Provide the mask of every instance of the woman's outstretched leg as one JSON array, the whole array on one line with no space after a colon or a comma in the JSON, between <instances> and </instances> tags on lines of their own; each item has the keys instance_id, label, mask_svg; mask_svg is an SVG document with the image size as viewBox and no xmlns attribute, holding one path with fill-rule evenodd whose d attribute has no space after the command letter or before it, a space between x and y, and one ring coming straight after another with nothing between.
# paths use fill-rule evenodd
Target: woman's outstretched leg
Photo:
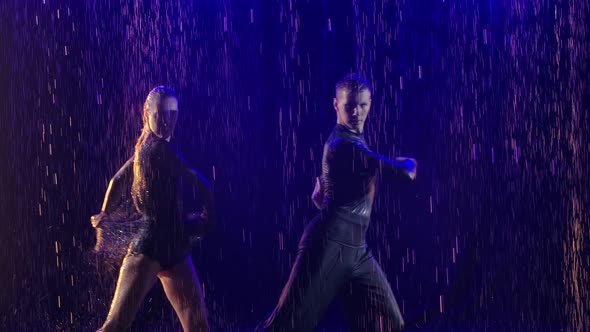
<instances>
[{"instance_id":1,"label":"woman's outstretched leg","mask_svg":"<svg viewBox=\"0 0 590 332\"><path fill-rule=\"evenodd\" d=\"M156 276L160 269L159 263L142 254L128 253L124 259L120 271L115 293L112 302L106 321L98 331L102 332L119 331L124 331L130 326L141 303L147 293L153 286L156 280Z\"/></svg>"},{"instance_id":2,"label":"woman's outstretched leg","mask_svg":"<svg viewBox=\"0 0 590 332\"><path fill-rule=\"evenodd\" d=\"M207 316L203 293L191 257L187 256L184 260L170 268L159 273L158 276L163 286L166 295L178 316L185 332L205 332L209 331L207 320Z\"/></svg>"}]
</instances>

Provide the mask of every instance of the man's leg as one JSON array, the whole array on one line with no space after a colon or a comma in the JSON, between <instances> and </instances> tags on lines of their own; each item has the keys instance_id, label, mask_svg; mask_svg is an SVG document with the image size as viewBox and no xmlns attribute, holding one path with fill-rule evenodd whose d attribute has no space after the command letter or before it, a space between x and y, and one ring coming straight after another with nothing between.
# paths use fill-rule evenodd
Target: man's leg
<instances>
[{"instance_id":1,"label":"man's leg","mask_svg":"<svg viewBox=\"0 0 590 332\"><path fill-rule=\"evenodd\" d=\"M268 318L257 327L255 331L271 331L280 332L295 331L300 332L313 331L319 319L338 292L344 282L350 275L351 269L348 269L346 259L344 259L346 248L334 242L321 240L320 243L308 247L300 248L288 280L283 290L277 306Z\"/></svg>"},{"instance_id":2,"label":"man's leg","mask_svg":"<svg viewBox=\"0 0 590 332\"><path fill-rule=\"evenodd\" d=\"M343 287L339 295L343 300L345 309L347 313L348 321L351 331L402 331L404 324L401 312L385 275L377 262L367 249L359 249L360 258L349 283Z\"/></svg>"}]
</instances>

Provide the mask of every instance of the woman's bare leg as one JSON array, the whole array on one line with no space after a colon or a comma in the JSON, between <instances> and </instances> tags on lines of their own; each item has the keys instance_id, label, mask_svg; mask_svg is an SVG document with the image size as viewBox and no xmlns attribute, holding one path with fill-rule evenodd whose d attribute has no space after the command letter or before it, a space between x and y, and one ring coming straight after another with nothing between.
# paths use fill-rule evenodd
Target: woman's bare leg
<instances>
[{"instance_id":1,"label":"woman's bare leg","mask_svg":"<svg viewBox=\"0 0 590 332\"><path fill-rule=\"evenodd\" d=\"M166 295L178 316L185 332L205 332L209 331L206 315L206 310L203 293L191 257L187 256L184 260L167 270L163 271L158 274Z\"/></svg>"},{"instance_id":2,"label":"woman's bare leg","mask_svg":"<svg viewBox=\"0 0 590 332\"><path fill-rule=\"evenodd\" d=\"M124 331L130 326L141 303L147 293L153 286L156 280L156 276L161 268L159 263L142 254L134 254L128 253L124 259L120 271L115 293L113 299L106 321L98 331L104 332L115 331Z\"/></svg>"}]
</instances>

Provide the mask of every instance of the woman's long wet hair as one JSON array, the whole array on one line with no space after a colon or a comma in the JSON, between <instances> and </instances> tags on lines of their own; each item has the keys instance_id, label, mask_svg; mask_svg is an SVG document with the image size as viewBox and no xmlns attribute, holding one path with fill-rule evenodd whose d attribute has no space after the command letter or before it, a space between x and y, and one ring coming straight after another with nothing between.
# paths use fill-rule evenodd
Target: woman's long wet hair
<instances>
[{"instance_id":1,"label":"woman's long wet hair","mask_svg":"<svg viewBox=\"0 0 590 332\"><path fill-rule=\"evenodd\" d=\"M177 98L175 92L171 89L167 87L163 86L158 86L151 90L146 99L143 105L142 119L143 121L143 128L140 136L135 146L135 152L137 155L137 152L145 142L148 136L152 133L149 124L149 113L157 112L161 102L166 98L171 97Z\"/></svg>"},{"instance_id":2,"label":"woman's long wet hair","mask_svg":"<svg viewBox=\"0 0 590 332\"><path fill-rule=\"evenodd\" d=\"M145 212L147 202L151 201L148 196L145 177L146 169L149 165L144 162L142 151L146 148L149 143L148 138L154 134L151 129L149 123L149 115L158 111L163 100L170 97L177 98L175 92L170 88L162 86L158 86L149 93L143 105L143 127L142 132L135 146L133 173L132 195L133 201L137 210L143 213Z\"/></svg>"},{"instance_id":3,"label":"woman's long wet hair","mask_svg":"<svg viewBox=\"0 0 590 332\"><path fill-rule=\"evenodd\" d=\"M151 140L147 139L153 134L149 125L149 114L157 111L160 104L165 98L172 97L177 98L173 90L163 86L158 86L149 93L144 103L142 116L143 122L143 128L135 146L135 152L134 156L132 194L130 199L125 199L121 205L105 220L97 230L97 237L96 244L93 251L94 255L90 256L93 262L96 254L100 258L103 265L108 271L113 272L117 270L131 240L132 241L141 228L144 221L143 216L138 209L135 195L142 198L145 193L145 170L143 169L147 164L141 162L142 155L141 151L146 148Z\"/></svg>"}]
</instances>

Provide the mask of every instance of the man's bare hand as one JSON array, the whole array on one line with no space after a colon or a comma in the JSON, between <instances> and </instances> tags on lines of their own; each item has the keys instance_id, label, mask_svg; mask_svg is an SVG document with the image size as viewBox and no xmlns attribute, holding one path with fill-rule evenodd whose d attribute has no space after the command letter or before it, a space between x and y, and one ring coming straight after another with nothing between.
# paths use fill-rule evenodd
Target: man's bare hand
<instances>
[{"instance_id":1,"label":"man's bare hand","mask_svg":"<svg viewBox=\"0 0 590 332\"><path fill-rule=\"evenodd\" d=\"M416 160L412 158L403 157L399 157L395 159L395 161L401 164L404 171L412 181L413 180L415 179L417 174L417 162Z\"/></svg>"}]
</instances>

